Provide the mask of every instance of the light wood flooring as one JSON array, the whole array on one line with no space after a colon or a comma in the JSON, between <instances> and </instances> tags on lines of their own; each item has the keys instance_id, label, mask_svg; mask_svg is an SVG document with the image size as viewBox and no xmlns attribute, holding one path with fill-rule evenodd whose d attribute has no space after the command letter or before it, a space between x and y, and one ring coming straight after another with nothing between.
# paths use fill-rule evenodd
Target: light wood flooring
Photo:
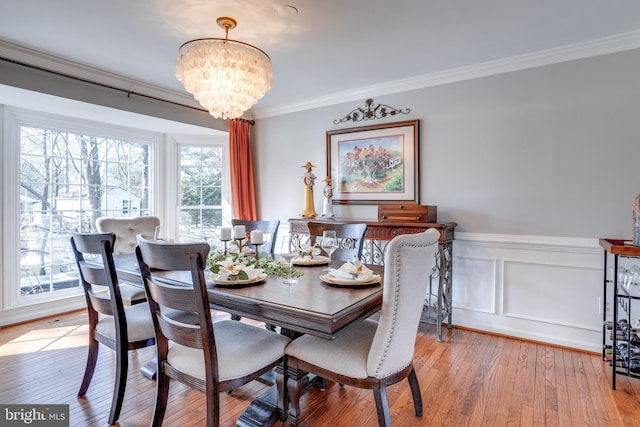
<instances>
[{"instance_id":1,"label":"light wood flooring","mask_svg":"<svg viewBox=\"0 0 640 427\"><path fill-rule=\"evenodd\" d=\"M445 332L445 342L437 343L434 325L420 324L414 362L420 383L425 413L421 419L415 417L408 385L405 381L390 387L388 393L393 423L395 427L414 426L640 426L640 380L618 376L618 390L610 389L610 370L598 355L455 328ZM0 329L0 403L43 404L70 404L70 426L86 427L106 425L112 391L113 353L105 347L101 348L96 374L85 398L78 399L76 395L83 373L86 355L87 325L85 312L79 311ZM303 396L301 426L377 426L375 407L371 391L329 384L326 390L313 389ZM153 404L155 383L143 377L138 371L154 354L153 347L131 353L128 385L120 421L121 426L149 426ZM204 396L178 383L172 383L165 426L204 426ZM254 382L223 396L222 426L231 426L254 397L266 389L265 385Z\"/></svg>"}]
</instances>

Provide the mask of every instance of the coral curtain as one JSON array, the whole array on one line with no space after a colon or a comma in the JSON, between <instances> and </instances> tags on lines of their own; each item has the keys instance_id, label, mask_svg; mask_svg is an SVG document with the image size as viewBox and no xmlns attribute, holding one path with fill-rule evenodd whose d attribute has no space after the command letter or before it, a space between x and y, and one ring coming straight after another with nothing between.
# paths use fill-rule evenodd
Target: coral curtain
<instances>
[{"instance_id":1,"label":"coral curtain","mask_svg":"<svg viewBox=\"0 0 640 427\"><path fill-rule=\"evenodd\" d=\"M249 129L250 123L244 120L230 120L229 125L230 155L230 165L233 217L237 219L248 220L257 220L253 167L249 133Z\"/></svg>"}]
</instances>

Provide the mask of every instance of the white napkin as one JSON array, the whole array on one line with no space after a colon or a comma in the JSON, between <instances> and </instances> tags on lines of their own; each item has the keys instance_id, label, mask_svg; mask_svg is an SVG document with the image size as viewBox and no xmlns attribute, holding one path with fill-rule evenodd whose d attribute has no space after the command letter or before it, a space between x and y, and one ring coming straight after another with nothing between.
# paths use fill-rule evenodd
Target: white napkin
<instances>
[{"instance_id":1,"label":"white napkin","mask_svg":"<svg viewBox=\"0 0 640 427\"><path fill-rule=\"evenodd\" d=\"M354 260L346 263L337 269L332 269L329 273L329 275L337 279L361 280L364 281L368 280L374 277L375 273L360 262L359 258L354 258Z\"/></svg>"}]
</instances>

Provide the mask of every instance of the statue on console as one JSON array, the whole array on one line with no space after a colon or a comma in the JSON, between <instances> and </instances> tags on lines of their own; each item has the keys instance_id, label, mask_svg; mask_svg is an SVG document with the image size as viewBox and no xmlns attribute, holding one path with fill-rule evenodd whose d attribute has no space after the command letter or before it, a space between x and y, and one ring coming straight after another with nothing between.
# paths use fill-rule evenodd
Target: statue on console
<instances>
[{"instance_id":1,"label":"statue on console","mask_svg":"<svg viewBox=\"0 0 640 427\"><path fill-rule=\"evenodd\" d=\"M303 181L305 186L304 195L304 207L302 213L299 215L303 218L314 218L318 216L315 210L314 203L314 197L313 188L315 181L316 176L312 173L312 168L315 167L311 162L307 162L303 167L307 169L303 177Z\"/></svg>"},{"instance_id":2,"label":"statue on console","mask_svg":"<svg viewBox=\"0 0 640 427\"><path fill-rule=\"evenodd\" d=\"M324 180L326 184L323 190L323 209L321 217L327 218L331 218L336 217L332 210L332 205L333 189L331 183L331 179L328 175Z\"/></svg>"}]
</instances>

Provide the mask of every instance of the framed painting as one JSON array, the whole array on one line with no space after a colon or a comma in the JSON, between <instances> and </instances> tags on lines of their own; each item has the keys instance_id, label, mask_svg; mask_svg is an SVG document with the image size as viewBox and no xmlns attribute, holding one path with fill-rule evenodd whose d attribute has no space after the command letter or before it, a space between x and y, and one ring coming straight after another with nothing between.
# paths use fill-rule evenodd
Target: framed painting
<instances>
[{"instance_id":1,"label":"framed painting","mask_svg":"<svg viewBox=\"0 0 640 427\"><path fill-rule=\"evenodd\" d=\"M419 204L419 166L418 162L419 136L419 120L415 120L330 131L326 133L327 173L333 180L333 204Z\"/></svg>"}]
</instances>

